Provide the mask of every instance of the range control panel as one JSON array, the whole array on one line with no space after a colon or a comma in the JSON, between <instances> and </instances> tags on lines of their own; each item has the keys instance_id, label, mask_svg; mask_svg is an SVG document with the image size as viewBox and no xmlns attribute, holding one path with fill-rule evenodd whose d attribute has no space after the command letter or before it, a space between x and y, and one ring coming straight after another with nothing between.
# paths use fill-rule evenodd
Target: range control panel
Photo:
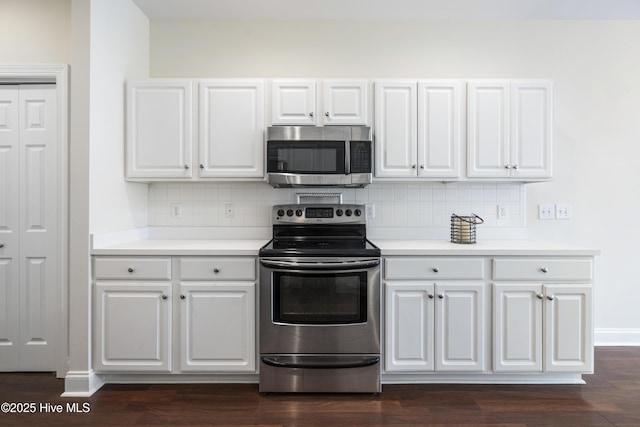
<instances>
[{"instance_id":1,"label":"range control panel","mask_svg":"<svg viewBox=\"0 0 640 427\"><path fill-rule=\"evenodd\" d=\"M284 224L288 223L295 224L366 224L365 205L345 204L291 204L287 205L274 205L272 215L273 224Z\"/></svg>"}]
</instances>

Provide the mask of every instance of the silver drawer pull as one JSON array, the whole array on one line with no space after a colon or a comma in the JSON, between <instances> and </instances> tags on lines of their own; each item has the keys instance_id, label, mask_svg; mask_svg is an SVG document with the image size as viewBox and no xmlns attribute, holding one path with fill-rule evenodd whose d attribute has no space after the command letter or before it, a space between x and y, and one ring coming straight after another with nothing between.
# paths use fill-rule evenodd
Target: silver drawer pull
<instances>
[{"instance_id":1,"label":"silver drawer pull","mask_svg":"<svg viewBox=\"0 0 640 427\"><path fill-rule=\"evenodd\" d=\"M163 294L162 297L163 300L167 300L168 298L168 296Z\"/></svg>"},{"instance_id":2,"label":"silver drawer pull","mask_svg":"<svg viewBox=\"0 0 640 427\"><path fill-rule=\"evenodd\" d=\"M434 294L428 294L428 298L431 299L435 298L434 297Z\"/></svg>"},{"instance_id":3,"label":"silver drawer pull","mask_svg":"<svg viewBox=\"0 0 640 427\"><path fill-rule=\"evenodd\" d=\"M136 270L134 268L130 267L126 270L130 273L132 273Z\"/></svg>"},{"instance_id":4,"label":"silver drawer pull","mask_svg":"<svg viewBox=\"0 0 640 427\"><path fill-rule=\"evenodd\" d=\"M180 299L182 300L186 299L186 296L184 295L180 295Z\"/></svg>"},{"instance_id":5,"label":"silver drawer pull","mask_svg":"<svg viewBox=\"0 0 640 427\"><path fill-rule=\"evenodd\" d=\"M443 294L439 294L438 297L440 299L444 299L444 295Z\"/></svg>"},{"instance_id":6,"label":"silver drawer pull","mask_svg":"<svg viewBox=\"0 0 640 427\"><path fill-rule=\"evenodd\" d=\"M0 243L0 249L4 248L6 246L2 243Z\"/></svg>"},{"instance_id":7,"label":"silver drawer pull","mask_svg":"<svg viewBox=\"0 0 640 427\"><path fill-rule=\"evenodd\" d=\"M543 295L541 294L537 294L536 297L541 300L543 299Z\"/></svg>"},{"instance_id":8,"label":"silver drawer pull","mask_svg":"<svg viewBox=\"0 0 640 427\"><path fill-rule=\"evenodd\" d=\"M213 271L216 275L217 274L221 271L217 268L214 268Z\"/></svg>"},{"instance_id":9,"label":"silver drawer pull","mask_svg":"<svg viewBox=\"0 0 640 427\"><path fill-rule=\"evenodd\" d=\"M549 301L553 301L554 299L554 297L552 296L547 296L547 298Z\"/></svg>"},{"instance_id":10,"label":"silver drawer pull","mask_svg":"<svg viewBox=\"0 0 640 427\"><path fill-rule=\"evenodd\" d=\"M546 267L542 267L540 270L541 272L546 273L548 272L548 268Z\"/></svg>"},{"instance_id":11,"label":"silver drawer pull","mask_svg":"<svg viewBox=\"0 0 640 427\"><path fill-rule=\"evenodd\" d=\"M434 273L438 273L439 272L439 268L437 267L433 267L432 270Z\"/></svg>"}]
</instances>

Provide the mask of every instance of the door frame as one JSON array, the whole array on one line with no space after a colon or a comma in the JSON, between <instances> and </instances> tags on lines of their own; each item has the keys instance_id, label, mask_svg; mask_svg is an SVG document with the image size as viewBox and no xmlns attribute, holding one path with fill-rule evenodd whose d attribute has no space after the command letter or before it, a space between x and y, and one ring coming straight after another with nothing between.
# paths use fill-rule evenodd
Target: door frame
<instances>
[{"instance_id":1,"label":"door frame","mask_svg":"<svg viewBox=\"0 0 640 427\"><path fill-rule=\"evenodd\" d=\"M56 285L57 305L57 334L59 341L56 347L56 373L58 378L63 378L68 370L68 298L69 286L68 281L69 273L68 254L69 210L68 206L69 200L68 190L69 180L69 111L68 98L69 94L68 65L64 64L19 64L17 65L0 65L0 83L6 84L35 83L55 83L56 87L58 128L57 136L58 150L59 181L58 232L58 242L57 247L60 255Z\"/></svg>"}]
</instances>

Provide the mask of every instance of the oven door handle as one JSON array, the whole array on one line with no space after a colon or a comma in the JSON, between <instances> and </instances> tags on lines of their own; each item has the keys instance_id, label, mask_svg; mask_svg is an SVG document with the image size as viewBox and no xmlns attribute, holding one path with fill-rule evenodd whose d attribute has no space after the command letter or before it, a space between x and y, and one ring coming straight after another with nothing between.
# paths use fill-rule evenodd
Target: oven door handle
<instances>
[{"instance_id":1,"label":"oven door handle","mask_svg":"<svg viewBox=\"0 0 640 427\"><path fill-rule=\"evenodd\" d=\"M321 270L349 270L375 267L380 265L380 259L371 259L351 261L329 262L305 262L265 259L261 259L260 261L262 265L273 268L290 269L301 270L299 269L308 270L312 269Z\"/></svg>"},{"instance_id":2,"label":"oven door handle","mask_svg":"<svg viewBox=\"0 0 640 427\"><path fill-rule=\"evenodd\" d=\"M380 362L380 355L350 355L328 356L297 356L273 355L271 356L261 356L262 362L268 365L276 367L289 368L327 369L336 369L364 367L374 365Z\"/></svg>"}]
</instances>

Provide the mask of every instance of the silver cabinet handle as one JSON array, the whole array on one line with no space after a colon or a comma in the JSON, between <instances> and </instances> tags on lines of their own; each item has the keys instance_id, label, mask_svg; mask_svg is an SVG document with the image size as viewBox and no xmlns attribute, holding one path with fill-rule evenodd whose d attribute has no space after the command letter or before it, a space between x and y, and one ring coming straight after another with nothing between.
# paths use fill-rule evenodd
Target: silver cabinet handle
<instances>
[{"instance_id":1,"label":"silver cabinet handle","mask_svg":"<svg viewBox=\"0 0 640 427\"><path fill-rule=\"evenodd\" d=\"M314 117L314 112L310 112L309 115L310 117Z\"/></svg>"},{"instance_id":2,"label":"silver cabinet handle","mask_svg":"<svg viewBox=\"0 0 640 427\"><path fill-rule=\"evenodd\" d=\"M204 165L202 164L200 164L199 167L200 169L204 169Z\"/></svg>"},{"instance_id":3,"label":"silver cabinet handle","mask_svg":"<svg viewBox=\"0 0 640 427\"><path fill-rule=\"evenodd\" d=\"M543 267L539 270L544 273L548 273L548 269L547 267Z\"/></svg>"},{"instance_id":4,"label":"silver cabinet handle","mask_svg":"<svg viewBox=\"0 0 640 427\"><path fill-rule=\"evenodd\" d=\"M126 270L130 273L132 273L136 270L134 268L130 267Z\"/></svg>"},{"instance_id":5,"label":"silver cabinet handle","mask_svg":"<svg viewBox=\"0 0 640 427\"><path fill-rule=\"evenodd\" d=\"M184 167L185 170L188 170L189 169L189 165L185 164Z\"/></svg>"},{"instance_id":6,"label":"silver cabinet handle","mask_svg":"<svg viewBox=\"0 0 640 427\"><path fill-rule=\"evenodd\" d=\"M437 267L433 267L432 270L434 273L438 273L439 272L439 268Z\"/></svg>"},{"instance_id":7,"label":"silver cabinet handle","mask_svg":"<svg viewBox=\"0 0 640 427\"><path fill-rule=\"evenodd\" d=\"M213 271L216 275L217 274L221 271L217 268L214 268Z\"/></svg>"},{"instance_id":8,"label":"silver cabinet handle","mask_svg":"<svg viewBox=\"0 0 640 427\"><path fill-rule=\"evenodd\" d=\"M168 298L168 296L164 294L163 293L162 298L163 300L167 300Z\"/></svg>"},{"instance_id":9,"label":"silver cabinet handle","mask_svg":"<svg viewBox=\"0 0 640 427\"><path fill-rule=\"evenodd\" d=\"M425 169L425 166L424 165L420 165L420 169Z\"/></svg>"},{"instance_id":10,"label":"silver cabinet handle","mask_svg":"<svg viewBox=\"0 0 640 427\"><path fill-rule=\"evenodd\" d=\"M547 298L549 301L553 301L554 299L554 297L552 296L547 296Z\"/></svg>"},{"instance_id":11,"label":"silver cabinet handle","mask_svg":"<svg viewBox=\"0 0 640 427\"><path fill-rule=\"evenodd\" d=\"M444 299L444 295L443 294L439 294L438 297L440 299Z\"/></svg>"},{"instance_id":12,"label":"silver cabinet handle","mask_svg":"<svg viewBox=\"0 0 640 427\"><path fill-rule=\"evenodd\" d=\"M328 117L330 116L329 112L325 112L325 116Z\"/></svg>"},{"instance_id":13,"label":"silver cabinet handle","mask_svg":"<svg viewBox=\"0 0 640 427\"><path fill-rule=\"evenodd\" d=\"M180 299L182 300L186 299L186 296L184 295L180 295Z\"/></svg>"},{"instance_id":14,"label":"silver cabinet handle","mask_svg":"<svg viewBox=\"0 0 640 427\"><path fill-rule=\"evenodd\" d=\"M516 164L514 164L512 168L516 170L518 169L518 165Z\"/></svg>"},{"instance_id":15,"label":"silver cabinet handle","mask_svg":"<svg viewBox=\"0 0 640 427\"><path fill-rule=\"evenodd\" d=\"M428 296L429 299L433 299L434 297L434 295L429 293Z\"/></svg>"},{"instance_id":16,"label":"silver cabinet handle","mask_svg":"<svg viewBox=\"0 0 640 427\"><path fill-rule=\"evenodd\" d=\"M0 243L0 249L4 248L5 247L4 243Z\"/></svg>"},{"instance_id":17,"label":"silver cabinet handle","mask_svg":"<svg viewBox=\"0 0 640 427\"><path fill-rule=\"evenodd\" d=\"M511 165L510 164L506 164L505 167L505 169L510 169L511 167Z\"/></svg>"},{"instance_id":18,"label":"silver cabinet handle","mask_svg":"<svg viewBox=\"0 0 640 427\"><path fill-rule=\"evenodd\" d=\"M412 169L416 169L417 167L418 166L414 164L413 166L412 164Z\"/></svg>"},{"instance_id":19,"label":"silver cabinet handle","mask_svg":"<svg viewBox=\"0 0 640 427\"><path fill-rule=\"evenodd\" d=\"M541 300L543 299L543 295L541 294L537 294L536 297Z\"/></svg>"}]
</instances>

